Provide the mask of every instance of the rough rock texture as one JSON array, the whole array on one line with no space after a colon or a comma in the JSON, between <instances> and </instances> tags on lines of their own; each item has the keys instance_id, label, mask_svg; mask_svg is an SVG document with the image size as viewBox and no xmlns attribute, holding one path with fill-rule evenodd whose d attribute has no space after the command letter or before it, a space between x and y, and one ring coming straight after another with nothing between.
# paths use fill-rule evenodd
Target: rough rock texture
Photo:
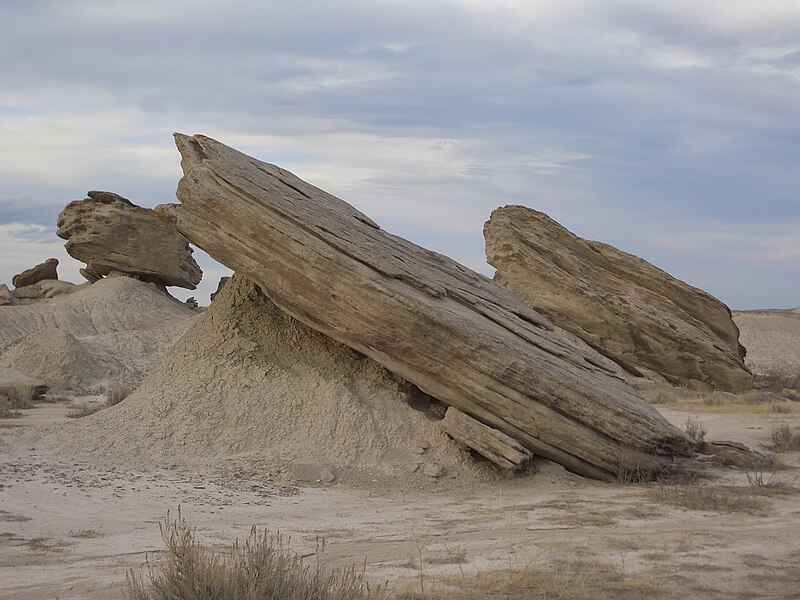
<instances>
[{"instance_id":1,"label":"rough rock texture","mask_svg":"<svg viewBox=\"0 0 800 600\"><path fill-rule=\"evenodd\" d=\"M70 202L59 215L57 236L67 240L66 249L71 256L88 264L83 274L90 281L97 275L106 275L115 270L134 276L142 280L162 285L195 289L202 276L202 272L193 258L188 242L178 234L170 223L158 217L152 210L139 207L113 193L91 191L85 200Z\"/></svg>"},{"instance_id":2,"label":"rough rock texture","mask_svg":"<svg viewBox=\"0 0 800 600\"><path fill-rule=\"evenodd\" d=\"M634 374L650 369L671 382L704 389L713 388L728 391L742 391L752 388L752 376L744 363L745 350L738 342L739 332L726 306L708 294L672 277L644 260L602 243L585 240L573 234L541 212L519 206L507 206L494 211L484 228L488 262L497 269L495 279L530 306Z\"/></svg>"},{"instance_id":3,"label":"rough rock texture","mask_svg":"<svg viewBox=\"0 0 800 600\"><path fill-rule=\"evenodd\" d=\"M43 280L58 280L57 268L59 261L55 258L49 258L44 262L39 264L16 275L12 279L12 284L17 288L33 285Z\"/></svg>"},{"instance_id":4,"label":"rough rock texture","mask_svg":"<svg viewBox=\"0 0 800 600\"><path fill-rule=\"evenodd\" d=\"M496 477L496 471L476 462L440 430L436 406L370 359L310 329L276 308L253 283L237 275L228 283L212 305L160 361L137 390L119 405L70 425L46 442L54 448L86 456L144 459L153 464L235 459L239 465L256 460L262 472L287 470L303 481L334 477L353 481L389 478L394 481L425 480L425 466L439 468L446 477ZM426 446L422 453L415 452L420 442Z\"/></svg>"},{"instance_id":5,"label":"rough rock texture","mask_svg":"<svg viewBox=\"0 0 800 600\"><path fill-rule=\"evenodd\" d=\"M501 287L450 259L383 232L370 218L338 199L275 166L260 162L206 137L176 135L185 174L177 189L182 205L156 209L174 219L178 230L217 260L254 281L279 308L318 331L370 357L440 401L509 436L533 452L560 463L577 472L595 477L615 477L623 454L640 453L642 468L659 466L688 450L688 439L642 399L599 354L574 344L566 335Z\"/></svg>"},{"instance_id":6,"label":"rough rock texture","mask_svg":"<svg viewBox=\"0 0 800 600\"><path fill-rule=\"evenodd\" d=\"M0 306L10 306L15 304L15 297L9 289L6 284L0 284Z\"/></svg>"}]
</instances>

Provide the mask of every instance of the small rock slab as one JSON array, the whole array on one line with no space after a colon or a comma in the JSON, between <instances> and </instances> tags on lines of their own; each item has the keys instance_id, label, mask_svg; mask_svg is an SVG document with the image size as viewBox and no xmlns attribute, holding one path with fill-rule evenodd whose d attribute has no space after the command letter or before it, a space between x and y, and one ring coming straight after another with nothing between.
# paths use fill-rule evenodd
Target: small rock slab
<instances>
[{"instance_id":1,"label":"small rock slab","mask_svg":"<svg viewBox=\"0 0 800 600\"><path fill-rule=\"evenodd\" d=\"M12 279L12 284L17 288L29 286L37 283L43 280L58 280L57 268L59 261L55 258L49 258L47 260L16 275Z\"/></svg>"}]
</instances>

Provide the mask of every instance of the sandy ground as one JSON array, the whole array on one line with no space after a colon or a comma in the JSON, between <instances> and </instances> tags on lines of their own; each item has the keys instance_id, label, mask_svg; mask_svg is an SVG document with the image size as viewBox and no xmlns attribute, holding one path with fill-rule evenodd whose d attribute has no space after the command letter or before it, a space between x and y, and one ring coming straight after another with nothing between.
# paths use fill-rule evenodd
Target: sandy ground
<instances>
[{"instance_id":1,"label":"sandy ground","mask_svg":"<svg viewBox=\"0 0 800 600\"><path fill-rule=\"evenodd\" d=\"M36 451L38 426L64 420L65 405L47 405L25 412L24 417L0 423L0 598L28 600L121 598L127 570L143 568L146 554L156 558L162 546L157 522L179 506L204 541L219 546L246 537L252 524L290 535L293 550L312 559L319 536L327 540L323 561L333 567L365 563L369 581L389 581L391 589L418 588L444 576L465 577L537 563L548 568L575 563L641 580L659 590L641 597L684 598L695 592L704 598L799 598L800 591L800 456L796 453L781 456L788 467L776 474L785 485L779 493L768 493L763 514L726 513L672 507L660 499L657 486L604 484L583 479L547 462L536 475L493 483L409 492L341 487L299 487L261 480L256 473L241 473L224 481L209 473L174 470L128 471L85 463L64 463ZM756 447L767 442L776 423L800 424L797 411L788 415L698 415L708 430L708 439L735 439ZM749 492L743 471L720 471L721 483L732 483ZM688 413L663 409L670 420L682 426Z\"/></svg>"}]
</instances>

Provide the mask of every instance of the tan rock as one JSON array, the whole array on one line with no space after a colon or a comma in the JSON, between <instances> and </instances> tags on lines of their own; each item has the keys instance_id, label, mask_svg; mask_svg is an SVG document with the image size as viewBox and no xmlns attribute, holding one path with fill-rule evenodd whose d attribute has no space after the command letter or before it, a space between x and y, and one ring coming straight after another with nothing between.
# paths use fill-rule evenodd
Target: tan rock
<instances>
[{"instance_id":1,"label":"tan rock","mask_svg":"<svg viewBox=\"0 0 800 600\"><path fill-rule=\"evenodd\" d=\"M752 376L744 363L745 349L738 343L739 331L727 306L712 296L673 277L644 260L602 243L585 240L573 234L543 213L520 206L508 206L495 210L484 228L487 261L497 269L494 279L559 326L583 339L586 343L634 374L641 374L651 370L674 383L705 389L712 388L728 391L742 391L752 388Z\"/></svg>"},{"instance_id":2,"label":"tan rock","mask_svg":"<svg viewBox=\"0 0 800 600\"><path fill-rule=\"evenodd\" d=\"M43 280L58 280L57 268L59 261L55 258L49 258L44 262L39 264L16 275L12 279L13 285L17 288L29 286L37 283Z\"/></svg>"},{"instance_id":3,"label":"tan rock","mask_svg":"<svg viewBox=\"0 0 800 600\"><path fill-rule=\"evenodd\" d=\"M15 300L16 300L12 292L11 292L6 284L0 284L0 306L8 306L16 304Z\"/></svg>"},{"instance_id":4,"label":"tan rock","mask_svg":"<svg viewBox=\"0 0 800 600\"><path fill-rule=\"evenodd\" d=\"M590 349L582 347L503 288L450 259L382 231L371 219L351 206L278 167L253 159L207 137L176 135L184 172L177 194L183 205L155 209L175 221L178 230L218 261L256 282L275 305L304 324L370 357L436 399L513 438L529 450L591 477L616 478L621 458L636 452L644 469L661 467L689 451L690 441L626 384L616 367Z\"/></svg>"},{"instance_id":5,"label":"tan rock","mask_svg":"<svg viewBox=\"0 0 800 600\"><path fill-rule=\"evenodd\" d=\"M107 275L113 271L119 271L142 280L165 286L176 286L195 290L203 274L192 256L192 252L187 241L175 230L172 224L156 215L154 211L136 206L126 199L111 192L88 192L88 199L69 203L58 217L58 236L67 240L65 247L70 255L88 265L83 274L90 282L97 275Z\"/></svg>"}]
</instances>

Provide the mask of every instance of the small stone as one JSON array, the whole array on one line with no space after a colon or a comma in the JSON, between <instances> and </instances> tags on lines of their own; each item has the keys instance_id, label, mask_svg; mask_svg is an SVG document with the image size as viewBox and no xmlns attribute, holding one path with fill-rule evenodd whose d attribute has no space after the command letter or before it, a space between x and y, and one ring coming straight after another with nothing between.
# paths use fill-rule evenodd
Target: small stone
<instances>
[{"instance_id":1,"label":"small stone","mask_svg":"<svg viewBox=\"0 0 800 600\"><path fill-rule=\"evenodd\" d=\"M423 467L423 473L427 476L433 478L438 478L444 475L444 469L440 464L436 463L426 463Z\"/></svg>"}]
</instances>

